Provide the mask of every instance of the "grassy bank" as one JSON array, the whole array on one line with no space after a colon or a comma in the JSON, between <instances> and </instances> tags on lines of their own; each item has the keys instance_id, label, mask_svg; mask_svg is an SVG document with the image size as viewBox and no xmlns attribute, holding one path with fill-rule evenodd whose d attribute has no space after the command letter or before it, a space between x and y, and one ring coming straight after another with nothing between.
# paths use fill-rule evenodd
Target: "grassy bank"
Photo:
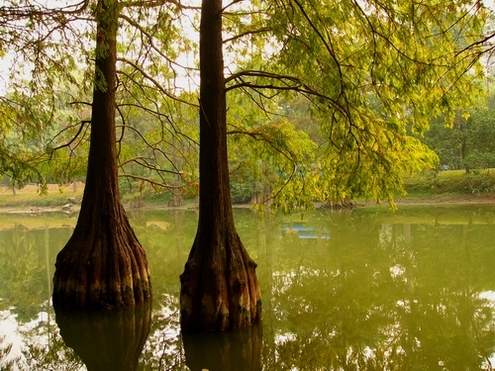
<instances>
[{"instance_id":1,"label":"grassy bank","mask_svg":"<svg viewBox=\"0 0 495 371\"><path fill-rule=\"evenodd\" d=\"M0 207L5 208L26 208L35 210L41 208L61 208L69 202L69 198L77 201L81 201L84 188L83 183L79 182L63 185L49 184L44 193L39 186L34 184L29 184L20 189L4 186L0 186Z\"/></svg>"},{"instance_id":2,"label":"grassy bank","mask_svg":"<svg viewBox=\"0 0 495 371\"><path fill-rule=\"evenodd\" d=\"M417 174L406 177L404 181L404 186L407 192L405 196L397 195L397 202L419 202L427 200L434 202L452 202L463 203L486 202L495 201L495 169L480 171L474 171L467 173L463 170L448 170L446 171Z\"/></svg>"},{"instance_id":3,"label":"grassy bank","mask_svg":"<svg viewBox=\"0 0 495 371\"><path fill-rule=\"evenodd\" d=\"M495 202L495 169L484 171L467 173L457 170L416 174L405 178L405 187L407 195L397 195L396 200L398 204L405 203L478 203ZM68 203L70 198L80 202L85 187L81 182L67 185L49 185L46 193L42 193L37 185L28 185L19 190L4 186L0 186L0 207L5 211L12 209L19 211L35 212L39 210L62 210L62 206ZM144 200L139 206L148 206L156 204L165 205L169 195L152 195ZM127 197L123 198L132 208L132 201Z\"/></svg>"},{"instance_id":4,"label":"grassy bank","mask_svg":"<svg viewBox=\"0 0 495 371\"><path fill-rule=\"evenodd\" d=\"M470 194L479 193L495 193L495 169L481 171L472 171L467 173L463 170L452 170L437 172L424 173L411 176L405 178L405 186L409 194L414 195L429 195L443 193Z\"/></svg>"}]
</instances>

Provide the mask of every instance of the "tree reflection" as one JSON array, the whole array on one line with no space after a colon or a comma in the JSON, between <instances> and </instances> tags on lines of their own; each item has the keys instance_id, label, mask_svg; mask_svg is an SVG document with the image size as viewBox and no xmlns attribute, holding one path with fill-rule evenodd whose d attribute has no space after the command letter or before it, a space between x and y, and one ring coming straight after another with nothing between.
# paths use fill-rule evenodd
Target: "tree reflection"
<instances>
[{"instance_id":1,"label":"tree reflection","mask_svg":"<svg viewBox=\"0 0 495 371\"><path fill-rule=\"evenodd\" d=\"M14 370L14 367L15 363L19 361L18 357L16 358L8 358L12 348L12 344L10 343L6 343L5 340L5 336L0 336L0 369L3 370L7 371Z\"/></svg>"},{"instance_id":2,"label":"tree reflection","mask_svg":"<svg viewBox=\"0 0 495 371\"><path fill-rule=\"evenodd\" d=\"M36 313L35 309L40 301L40 292L44 294L43 300L49 295L44 284L43 275L45 266L40 249L37 248L34 237L23 227L17 226L11 231L2 233L2 238L0 242L0 276L2 284L0 287L0 298L9 300L8 304L4 300L0 301L1 310L13 307L23 308L19 311L20 321L27 321Z\"/></svg>"},{"instance_id":3,"label":"tree reflection","mask_svg":"<svg viewBox=\"0 0 495 371\"><path fill-rule=\"evenodd\" d=\"M258 371L262 369L261 364L262 334L262 325L258 323L249 327L237 330L220 333L188 333L182 334L186 360L186 364L191 371L199 371L203 370L216 371L236 370L237 371Z\"/></svg>"},{"instance_id":4,"label":"tree reflection","mask_svg":"<svg viewBox=\"0 0 495 371\"><path fill-rule=\"evenodd\" d=\"M61 335L67 346L72 347L85 364L89 371L105 370L136 371L139 358L150 329L151 319L151 300L147 300L132 307L113 311L71 311L56 307L56 319Z\"/></svg>"}]
</instances>

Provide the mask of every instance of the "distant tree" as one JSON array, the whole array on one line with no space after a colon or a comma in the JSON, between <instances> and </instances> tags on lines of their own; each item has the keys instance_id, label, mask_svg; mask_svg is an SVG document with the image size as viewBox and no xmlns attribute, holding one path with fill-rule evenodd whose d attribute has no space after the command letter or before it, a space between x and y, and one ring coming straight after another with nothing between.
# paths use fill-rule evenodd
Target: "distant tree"
<instances>
[{"instance_id":1,"label":"distant tree","mask_svg":"<svg viewBox=\"0 0 495 371\"><path fill-rule=\"evenodd\" d=\"M463 115L459 111L451 126L445 126L441 119L432 120L431 127L421 140L436 152L439 158L439 169L465 169L467 173L471 170L480 170L495 167L495 110L491 109L489 103L485 104L482 101L477 108L470 109L467 115Z\"/></svg>"},{"instance_id":2,"label":"distant tree","mask_svg":"<svg viewBox=\"0 0 495 371\"><path fill-rule=\"evenodd\" d=\"M446 126L442 117L438 118L432 119L429 130L423 136L419 136L420 140L431 148L439 157L438 169L460 169L464 168L463 161L465 155L466 129L467 120L459 114L458 114L451 126Z\"/></svg>"},{"instance_id":3,"label":"distant tree","mask_svg":"<svg viewBox=\"0 0 495 371\"><path fill-rule=\"evenodd\" d=\"M467 121L466 126L465 154L463 162L466 169L485 169L495 167L495 110L486 108L480 108L473 111Z\"/></svg>"}]
</instances>

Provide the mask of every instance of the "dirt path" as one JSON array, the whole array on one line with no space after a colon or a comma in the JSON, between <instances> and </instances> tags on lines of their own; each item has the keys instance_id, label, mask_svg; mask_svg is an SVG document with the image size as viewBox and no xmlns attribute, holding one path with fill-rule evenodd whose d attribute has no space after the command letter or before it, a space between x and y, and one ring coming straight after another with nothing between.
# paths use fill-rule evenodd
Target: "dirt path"
<instances>
[{"instance_id":1,"label":"dirt path","mask_svg":"<svg viewBox=\"0 0 495 371\"><path fill-rule=\"evenodd\" d=\"M409 196L396 198L395 202L398 207L402 206L415 205L473 205L477 204L488 205L492 204L495 205L495 194L484 193L482 194L439 194L426 197L419 197ZM375 201L364 202L364 206L372 206L376 205ZM388 202L384 202L382 205L388 206Z\"/></svg>"}]
</instances>

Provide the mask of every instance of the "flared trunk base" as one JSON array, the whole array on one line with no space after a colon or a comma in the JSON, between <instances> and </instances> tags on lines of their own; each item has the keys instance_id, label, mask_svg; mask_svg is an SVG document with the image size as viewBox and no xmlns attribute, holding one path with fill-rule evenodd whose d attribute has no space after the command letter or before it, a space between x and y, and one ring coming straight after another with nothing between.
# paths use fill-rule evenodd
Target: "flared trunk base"
<instances>
[{"instance_id":1,"label":"flared trunk base","mask_svg":"<svg viewBox=\"0 0 495 371\"><path fill-rule=\"evenodd\" d=\"M207 331L225 331L250 326L261 319L261 294L255 271L257 265L248 255L237 234L233 232L224 239L225 243L205 243L197 236L190 255L181 278L181 292L180 296L181 314L181 329L186 332Z\"/></svg>"},{"instance_id":2,"label":"flared trunk base","mask_svg":"<svg viewBox=\"0 0 495 371\"><path fill-rule=\"evenodd\" d=\"M126 220L122 225L118 223L111 228L100 228L89 225L76 228L70 240L57 256L53 297L54 305L65 307L82 308L115 308L133 305L151 296L151 285L147 259L144 251Z\"/></svg>"}]
</instances>

